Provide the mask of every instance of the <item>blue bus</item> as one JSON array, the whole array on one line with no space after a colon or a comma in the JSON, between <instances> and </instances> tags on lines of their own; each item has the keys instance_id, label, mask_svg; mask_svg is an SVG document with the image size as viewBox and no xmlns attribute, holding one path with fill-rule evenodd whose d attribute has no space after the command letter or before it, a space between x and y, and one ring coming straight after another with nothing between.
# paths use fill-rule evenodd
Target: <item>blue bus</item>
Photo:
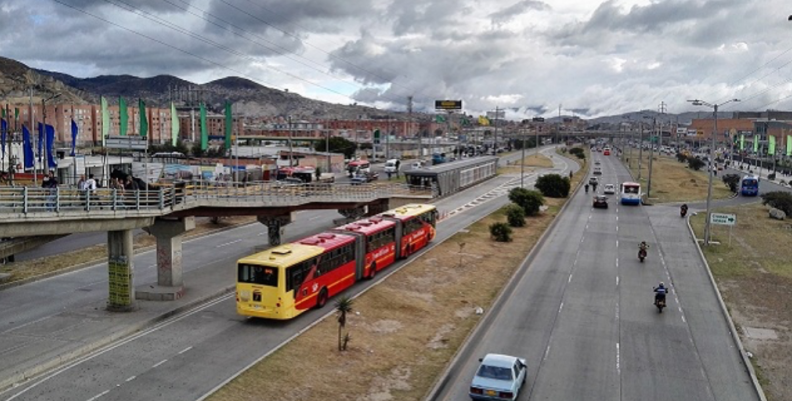
<instances>
[{"instance_id":1,"label":"blue bus","mask_svg":"<svg viewBox=\"0 0 792 401\"><path fill-rule=\"evenodd\" d=\"M740 185L740 189L741 195L746 196L757 196L759 192L759 177L752 175L745 175L741 180Z\"/></svg>"},{"instance_id":2,"label":"blue bus","mask_svg":"<svg viewBox=\"0 0 792 401\"><path fill-rule=\"evenodd\" d=\"M641 201L641 187L639 183L631 182L625 182L621 184L620 191L620 198L621 204L626 205L640 205Z\"/></svg>"}]
</instances>

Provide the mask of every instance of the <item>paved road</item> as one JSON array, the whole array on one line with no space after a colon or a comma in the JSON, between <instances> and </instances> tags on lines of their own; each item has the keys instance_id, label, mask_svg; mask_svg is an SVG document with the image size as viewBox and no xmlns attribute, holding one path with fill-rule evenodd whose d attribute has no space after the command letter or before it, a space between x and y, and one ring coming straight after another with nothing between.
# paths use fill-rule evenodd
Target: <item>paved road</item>
<instances>
[{"instance_id":1,"label":"paved road","mask_svg":"<svg viewBox=\"0 0 792 401\"><path fill-rule=\"evenodd\" d=\"M520 400L757 400L744 365L731 338L726 320L720 311L716 296L683 219L679 218L676 207L621 207L612 198L609 210L592 209L590 195L581 191L574 198L534 258L522 269L502 306L496 310L491 322L452 369L437 400L466 400L470 382L480 357L491 352L521 356L527 359L530 375ZM602 183L618 183L629 179L628 173L614 157L594 155L603 161ZM671 284L668 308L660 315L653 306L652 286L661 281ZM647 261L641 265L637 258L637 245L645 239L651 246Z\"/></svg>"},{"instance_id":2,"label":"paved road","mask_svg":"<svg viewBox=\"0 0 792 401\"><path fill-rule=\"evenodd\" d=\"M43 376L0 394L15 400L61 399L72 400L89 400L101 395L111 399L135 400L166 399L190 400L198 398L329 311L312 311L290 322L271 322L245 319L236 315L233 296L228 295L90 356L81 359L48 376ZM65 347L76 351L83 342L90 342L92 333L110 331L110 327L127 324L124 319L132 320L149 308L161 307L141 301L141 311L127 315L109 314L101 309L107 292L106 266L102 264L69 274L7 290L0 299L0 326L4 340L0 344L0 377L11 375L23 365L29 365L60 355ZM184 243L185 281L188 286L212 286L219 289L233 286L234 260L266 242L264 226L254 224ZM437 243L505 204L505 190L519 183L519 176L502 176L438 202L441 211L459 210L457 214L439 224ZM302 212L295 223L286 228L290 240L328 226L335 214L320 212ZM155 282L154 253L148 252L135 256L136 282ZM349 290L354 295L373 283L363 282ZM562 158L553 157L560 164L558 170L564 171ZM525 183L535 182L536 175L530 175Z\"/></svg>"}]
</instances>

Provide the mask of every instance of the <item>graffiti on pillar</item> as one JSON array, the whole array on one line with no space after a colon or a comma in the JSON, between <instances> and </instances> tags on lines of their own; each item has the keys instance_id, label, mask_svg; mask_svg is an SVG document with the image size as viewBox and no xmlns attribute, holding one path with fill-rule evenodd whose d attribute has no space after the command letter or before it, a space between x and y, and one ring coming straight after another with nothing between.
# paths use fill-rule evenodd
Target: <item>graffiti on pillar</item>
<instances>
[{"instance_id":1,"label":"graffiti on pillar","mask_svg":"<svg viewBox=\"0 0 792 401\"><path fill-rule=\"evenodd\" d=\"M360 206L360 207L344 209L339 209L338 212L342 215L348 219L356 220L362 217L366 214L366 206Z\"/></svg>"},{"instance_id":2,"label":"graffiti on pillar","mask_svg":"<svg viewBox=\"0 0 792 401\"><path fill-rule=\"evenodd\" d=\"M269 242L271 246L276 246L281 244L281 238L282 230L278 222L272 222L267 226L268 230L268 234Z\"/></svg>"},{"instance_id":3,"label":"graffiti on pillar","mask_svg":"<svg viewBox=\"0 0 792 401\"><path fill-rule=\"evenodd\" d=\"M132 270L126 257L122 256L109 259L108 267L109 273L109 296L108 303L111 308L128 307L132 305L131 290L133 283Z\"/></svg>"}]
</instances>

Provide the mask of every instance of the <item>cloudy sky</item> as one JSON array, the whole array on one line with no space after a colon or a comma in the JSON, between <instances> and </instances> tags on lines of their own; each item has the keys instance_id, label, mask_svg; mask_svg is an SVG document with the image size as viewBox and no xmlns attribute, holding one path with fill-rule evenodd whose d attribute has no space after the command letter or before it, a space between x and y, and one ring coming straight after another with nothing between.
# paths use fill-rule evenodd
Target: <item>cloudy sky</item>
<instances>
[{"instance_id":1,"label":"cloudy sky","mask_svg":"<svg viewBox=\"0 0 792 401\"><path fill-rule=\"evenodd\" d=\"M557 115L558 109L587 118L647 109L657 110L662 101L671 113L701 110L685 102L696 97L715 104L737 97L743 102L723 106L721 110L792 109L792 22L787 21L792 5L788 0L433 0L3 0L0 4L0 54L31 66L86 77L108 74L130 74L145 77L168 73L200 84L227 76L241 76L273 88L287 89L307 97L346 104L355 102L404 111L407 97L413 95L417 108L432 109L435 99L462 99L465 111L475 115L499 107L508 109L508 117L516 119Z\"/></svg>"}]
</instances>

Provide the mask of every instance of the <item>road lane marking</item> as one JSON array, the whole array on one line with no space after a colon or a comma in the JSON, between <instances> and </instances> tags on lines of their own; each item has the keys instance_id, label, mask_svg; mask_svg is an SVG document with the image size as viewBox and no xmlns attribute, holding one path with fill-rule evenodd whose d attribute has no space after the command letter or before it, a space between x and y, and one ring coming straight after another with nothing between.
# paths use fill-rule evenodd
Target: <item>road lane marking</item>
<instances>
[{"instance_id":1,"label":"road lane marking","mask_svg":"<svg viewBox=\"0 0 792 401\"><path fill-rule=\"evenodd\" d=\"M320 218L320 216L316 216L308 219L310 220L308 221L312 221Z\"/></svg>"},{"instance_id":2,"label":"road lane marking","mask_svg":"<svg viewBox=\"0 0 792 401\"><path fill-rule=\"evenodd\" d=\"M233 241L232 241L222 244L217 245L216 248L219 248L231 245L235 243L241 242L242 240L243 239L238 239Z\"/></svg>"},{"instance_id":3,"label":"road lane marking","mask_svg":"<svg viewBox=\"0 0 792 401\"><path fill-rule=\"evenodd\" d=\"M169 360L165 359L152 366L152 368L156 368L160 366L168 361Z\"/></svg>"},{"instance_id":4,"label":"road lane marking","mask_svg":"<svg viewBox=\"0 0 792 401\"><path fill-rule=\"evenodd\" d=\"M618 341L616 344L616 365L617 373L620 374L620 344Z\"/></svg>"},{"instance_id":5,"label":"road lane marking","mask_svg":"<svg viewBox=\"0 0 792 401\"><path fill-rule=\"evenodd\" d=\"M684 314L682 314L680 315L683 322L684 323L686 323L686 320Z\"/></svg>"},{"instance_id":6,"label":"road lane marking","mask_svg":"<svg viewBox=\"0 0 792 401\"><path fill-rule=\"evenodd\" d=\"M93 401L109 393L110 391L111 390L106 390L87 400L88 401Z\"/></svg>"},{"instance_id":7,"label":"road lane marking","mask_svg":"<svg viewBox=\"0 0 792 401\"><path fill-rule=\"evenodd\" d=\"M190 350L194 347L192 346L190 346L179 352L177 353L181 355Z\"/></svg>"},{"instance_id":8,"label":"road lane marking","mask_svg":"<svg viewBox=\"0 0 792 401\"><path fill-rule=\"evenodd\" d=\"M550 348L550 342L547 347L544 355L543 360L544 361L546 360L549 354ZM551 338L552 340L552 335Z\"/></svg>"},{"instance_id":9,"label":"road lane marking","mask_svg":"<svg viewBox=\"0 0 792 401\"><path fill-rule=\"evenodd\" d=\"M619 284L619 276L616 276L616 285L618 288Z\"/></svg>"},{"instance_id":10,"label":"road lane marking","mask_svg":"<svg viewBox=\"0 0 792 401\"><path fill-rule=\"evenodd\" d=\"M565 303L561 302L558 312L561 313L561 312L563 308L564 304Z\"/></svg>"},{"instance_id":11,"label":"road lane marking","mask_svg":"<svg viewBox=\"0 0 792 401\"><path fill-rule=\"evenodd\" d=\"M137 378L135 377L137 376L132 376L128 378L124 381L126 382L129 382Z\"/></svg>"}]
</instances>

